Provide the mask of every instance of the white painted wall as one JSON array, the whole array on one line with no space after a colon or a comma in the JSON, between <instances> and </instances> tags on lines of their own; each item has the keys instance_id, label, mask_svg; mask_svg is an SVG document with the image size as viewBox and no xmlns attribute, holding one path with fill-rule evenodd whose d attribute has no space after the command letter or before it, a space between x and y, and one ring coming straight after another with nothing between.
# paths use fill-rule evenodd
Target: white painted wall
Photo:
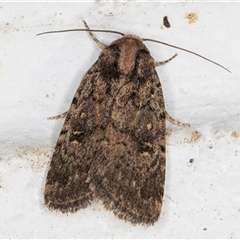
<instances>
[{"instance_id":1,"label":"white painted wall","mask_svg":"<svg viewBox=\"0 0 240 240\"><path fill-rule=\"evenodd\" d=\"M0 204L1 208L0 238L101 238L122 237L131 238L135 237L150 238L240 238L240 140L239 136L240 126L240 73L239 69L240 37L239 33L240 7L239 3L176 3L138 2L114 3L98 1L89 3L0 3L0 127ZM105 211L100 203L94 202L91 207L73 214L64 215L58 212L51 212L43 204L43 191L48 167L55 144L64 120L48 121L47 117L66 112L83 75L97 59L100 50L85 32L54 34L35 37L39 32L83 27L82 18L86 20L91 28L109 29L136 34L142 37L157 39L195 51L229 68L232 74L208 62L187 53L152 43L146 43L155 59L160 61L168 58L178 52L178 57L170 63L158 69L165 97L166 108L173 118L192 124L190 128L186 128L168 124L167 152L167 170L164 203L160 220L152 227L133 226L118 219L111 212ZM103 42L107 44L119 36L101 33L96 36ZM185 17L186 13L197 13L198 20L190 25ZM161 28L164 15L169 17L171 28ZM194 159L193 163L189 163L189 159Z\"/></svg>"}]
</instances>

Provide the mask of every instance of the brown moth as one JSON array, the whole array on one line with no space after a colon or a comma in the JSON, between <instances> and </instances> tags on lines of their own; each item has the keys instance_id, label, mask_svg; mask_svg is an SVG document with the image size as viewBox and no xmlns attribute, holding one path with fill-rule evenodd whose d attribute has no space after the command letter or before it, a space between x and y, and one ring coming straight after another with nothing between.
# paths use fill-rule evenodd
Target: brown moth
<instances>
[{"instance_id":1,"label":"brown moth","mask_svg":"<svg viewBox=\"0 0 240 240\"><path fill-rule=\"evenodd\" d=\"M160 215L164 191L166 150L166 139L165 124L166 118L181 126L188 124L182 124L171 118L165 110L162 88L155 67L166 63L177 55L164 62L155 62L148 49L143 43L143 39L134 35L125 35L108 46L100 42L95 38L84 21L85 26L91 37L102 50L98 59L84 76L74 97L70 108L67 112L65 121L55 148L47 176L44 197L45 203L50 208L59 210L63 212L74 212L88 206L94 198L99 199L107 209L112 210L115 215L134 224L151 225L157 221Z\"/></svg>"}]
</instances>

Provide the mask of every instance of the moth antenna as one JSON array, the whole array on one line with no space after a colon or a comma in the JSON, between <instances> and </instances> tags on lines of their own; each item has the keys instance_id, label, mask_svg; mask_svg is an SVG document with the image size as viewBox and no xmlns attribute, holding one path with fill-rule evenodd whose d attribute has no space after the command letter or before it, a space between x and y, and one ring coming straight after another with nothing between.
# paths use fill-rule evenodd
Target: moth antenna
<instances>
[{"instance_id":1,"label":"moth antenna","mask_svg":"<svg viewBox=\"0 0 240 240\"><path fill-rule=\"evenodd\" d=\"M72 29L64 30L52 31L44 32L36 34L37 36L47 34L55 33L72 32L80 31L95 32L101 32L118 34L123 36L126 35L122 33L117 31L109 30L105 30L89 29L89 28L85 20L83 20L84 26L85 24L86 29ZM173 45L160 41L152 39L142 38L143 41L149 41L162 44L170 47L174 48L190 53L206 60L222 68L231 73L232 72L225 67L221 65L216 62L209 59L199 54L189 50Z\"/></svg>"},{"instance_id":2,"label":"moth antenna","mask_svg":"<svg viewBox=\"0 0 240 240\"><path fill-rule=\"evenodd\" d=\"M173 45L160 41L152 39L150 39L142 38L143 41L149 41L162 44L170 47L174 48L190 53L206 60L222 68L231 73L231 71L227 69L227 68L212 60L192 51L186 49Z\"/></svg>"},{"instance_id":3,"label":"moth antenna","mask_svg":"<svg viewBox=\"0 0 240 240\"><path fill-rule=\"evenodd\" d=\"M120 32L116 31L108 30L100 30L92 29L94 30L90 29L70 29L66 30L52 31L44 32L36 34L37 36L46 34L55 33L71 32L81 31L94 32L98 32L113 33L118 34L123 36L124 34Z\"/></svg>"}]
</instances>

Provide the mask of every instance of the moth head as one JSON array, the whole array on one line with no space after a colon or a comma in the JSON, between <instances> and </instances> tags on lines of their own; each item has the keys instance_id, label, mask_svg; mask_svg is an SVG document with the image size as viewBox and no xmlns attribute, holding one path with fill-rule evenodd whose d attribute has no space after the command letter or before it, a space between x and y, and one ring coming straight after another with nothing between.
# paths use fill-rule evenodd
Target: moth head
<instances>
[{"instance_id":1,"label":"moth head","mask_svg":"<svg viewBox=\"0 0 240 240\"><path fill-rule=\"evenodd\" d=\"M127 35L123 35L123 37L116 40L111 43L110 46L114 45L118 45L120 47L125 49L127 55L129 51L129 55L131 51L131 50L135 50L134 51L138 49L139 50L145 50L146 52L150 52L144 44L142 38L136 35L129 35L125 34Z\"/></svg>"}]
</instances>

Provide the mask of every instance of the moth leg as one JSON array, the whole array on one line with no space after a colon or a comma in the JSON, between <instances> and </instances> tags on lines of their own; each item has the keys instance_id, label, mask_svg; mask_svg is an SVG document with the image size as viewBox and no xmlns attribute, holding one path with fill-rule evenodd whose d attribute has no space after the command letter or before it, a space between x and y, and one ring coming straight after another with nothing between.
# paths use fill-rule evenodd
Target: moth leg
<instances>
[{"instance_id":1,"label":"moth leg","mask_svg":"<svg viewBox=\"0 0 240 240\"><path fill-rule=\"evenodd\" d=\"M163 65L167 63L173 59L178 55L176 53L175 55L168 59L168 60L161 62L155 62L155 66L158 66Z\"/></svg>"},{"instance_id":2,"label":"moth leg","mask_svg":"<svg viewBox=\"0 0 240 240\"><path fill-rule=\"evenodd\" d=\"M83 22L87 30L90 30L88 32L90 36L97 44L101 49L104 49L108 46L104 44L99 41L92 33L87 24L85 20L83 20Z\"/></svg>"},{"instance_id":3,"label":"moth leg","mask_svg":"<svg viewBox=\"0 0 240 240\"><path fill-rule=\"evenodd\" d=\"M166 110L165 111L165 115L168 120L177 125L186 127L190 127L190 124L182 123L174 119L168 114Z\"/></svg>"},{"instance_id":4,"label":"moth leg","mask_svg":"<svg viewBox=\"0 0 240 240\"><path fill-rule=\"evenodd\" d=\"M65 118L68 112L65 112L61 114L56 116L46 118L49 120L54 120L62 118Z\"/></svg>"},{"instance_id":5,"label":"moth leg","mask_svg":"<svg viewBox=\"0 0 240 240\"><path fill-rule=\"evenodd\" d=\"M181 126L190 127L190 124L182 123L174 119L168 114L166 110L165 111L165 115L168 120L177 125ZM155 66L158 66L163 65L174 59L177 55L176 53L175 55L168 59L168 60L161 62L155 62Z\"/></svg>"}]
</instances>

